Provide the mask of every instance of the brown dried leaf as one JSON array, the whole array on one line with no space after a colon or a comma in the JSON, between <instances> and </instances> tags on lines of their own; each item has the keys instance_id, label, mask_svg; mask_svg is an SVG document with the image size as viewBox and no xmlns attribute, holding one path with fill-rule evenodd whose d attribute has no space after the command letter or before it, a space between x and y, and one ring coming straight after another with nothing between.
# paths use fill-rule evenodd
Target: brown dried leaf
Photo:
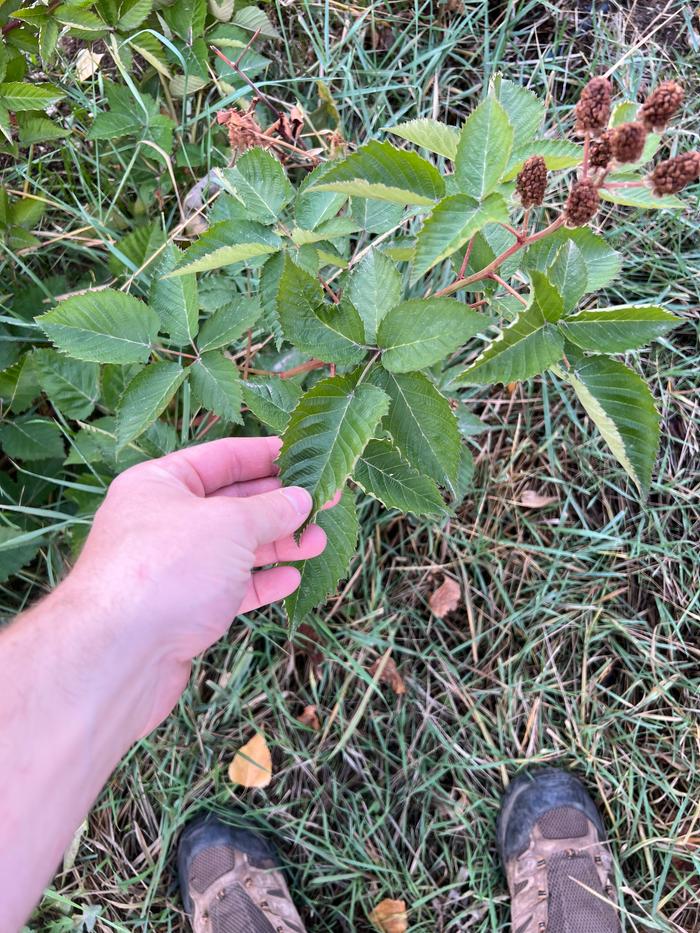
<instances>
[{"instance_id":1,"label":"brown dried leaf","mask_svg":"<svg viewBox=\"0 0 700 933\"><path fill-rule=\"evenodd\" d=\"M390 656L386 661L378 682L388 684L396 695L401 695L405 694L406 690L405 684L399 672L393 659ZM378 659L369 669L370 676L374 677L381 663L381 659Z\"/></svg>"},{"instance_id":2,"label":"brown dried leaf","mask_svg":"<svg viewBox=\"0 0 700 933\"><path fill-rule=\"evenodd\" d=\"M370 920L381 933L406 933L408 930L408 921L405 901L386 898L376 905L376 906L369 916Z\"/></svg>"},{"instance_id":3,"label":"brown dried leaf","mask_svg":"<svg viewBox=\"0 0 700 933\"><path fill-rule=\"evenodd\" d=\"M302 623L298 628L294 642L295 649L301 653L307 656L312 667L317 668L326 659L322 649L325 645L325 641L321 635L312 626L307 623Z\"/></svg>"},{"instance_id":4,"label":"brown dried leaf","mask_svg":"<svg viewBox=\"0 0 700 933\"><path fill-rule=\"evenodd\" d=\"M310 726L315 731L320 731L321 725L317 712L317 707L313 705L307 705L304 709L300 716L297 717L297 720L300 724Z\"/></svg>"},{"instance_id":5,"label":"brown dried leaf","mask_svg":"<svg viewBox=\"0 0 700 933\"><path fill-rule=\"evenodd\" d=\"M444 581L438 589L434 591L429 600L430 609L437 618L443 618L450 612L454 611L458 606L461 600L461 587L455 580L449 577L445 577Z\"/></svg>"},{"instance_id":6,"label":"brown dried leaf","mask_svg":"<svg viewBox=\"0 0 700 933\"><path fill-rule=\"evenodd\" d=\"M558 502L557 496L550 496L540 493L533 489L524 489L521 495L518 504L523 507L528 508L543 508Z\"/></svg>"},{"instance_id":7,"label":"brown dried leaf","mask_svg":"<svg viewBox=\"0 0 700 933\"><path fill-rule=\"evenodd\" d=\"M272 764L270 751L263 733L258 731L249 742L239 749L229 767L228 771L229 779L234 783L250 788L262 788L268 786L272 778Z\"/></svg>"}]
</instances>

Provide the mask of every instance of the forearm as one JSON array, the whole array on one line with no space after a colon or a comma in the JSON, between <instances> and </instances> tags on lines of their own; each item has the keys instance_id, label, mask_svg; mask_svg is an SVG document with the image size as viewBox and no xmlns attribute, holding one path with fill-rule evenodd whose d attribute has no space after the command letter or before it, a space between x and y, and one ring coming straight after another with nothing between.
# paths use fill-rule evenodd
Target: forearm
<instances>
[{"instance_id":1,"label":"forearm","mask_svg":"<svg viewBox=\"0 0 700 933\"><path fill-rule=\"evenodd\" d=\"M0 800L0 929L10 931L19 929L58 865L64 851L117 762L137 737L149 702L146 663L135 670L133 648L122 643L119 622L111 609L69 577L54 593L14 622L0 637L0 772L3 776Z\"/></svg>"}]
</instances>

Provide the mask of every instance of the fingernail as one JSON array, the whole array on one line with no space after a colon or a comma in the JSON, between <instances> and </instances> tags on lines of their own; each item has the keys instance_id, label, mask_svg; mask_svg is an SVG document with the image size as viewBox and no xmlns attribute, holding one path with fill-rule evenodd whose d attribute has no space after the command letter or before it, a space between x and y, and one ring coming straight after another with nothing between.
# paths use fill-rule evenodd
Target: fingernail
<instances>
[{"instance_id":1,"label":"fingernail","mask_svg":"<svg viewBox=\"0 0 700 933\"><path fill-rule=\"evenodd\" d=\"M300 487L290 487L282 489L282 492L292 503L299 514L306 516L310 511L312 504L312 498L306 490Z\"/></svg>"}]
</instances>

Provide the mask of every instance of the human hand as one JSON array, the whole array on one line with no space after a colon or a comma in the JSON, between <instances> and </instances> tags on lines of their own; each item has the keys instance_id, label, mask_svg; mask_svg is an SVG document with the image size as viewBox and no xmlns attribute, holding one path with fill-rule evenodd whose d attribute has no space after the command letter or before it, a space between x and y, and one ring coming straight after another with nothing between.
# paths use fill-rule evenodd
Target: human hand
<instances>
[{"instance_id":1,"label":"human hand","mask_svg":"<svg viewBox=\"0 0 700 933\"><path fill-rule=\"evenodd\" d=\"M300 487L282 488L274 462L281 446L278 438L243 438L220 440L193 447L132 467L113 480L77 563L66 583L76 599L95 607L97 624L105 627L105 647L114 645L112 626L120 628L120 650L132 651L151 667L156 702L143 730L147 732L169 713L186 685L191 660L223 635L236 614L252 610L288 596L299 585L299 572L293 567L259 568L281 561L301 560L319 555L326 545L325 533L317 526L308 526L297 545L293 535L309 515L312 497Z\"/></svg>"}]
</instances>

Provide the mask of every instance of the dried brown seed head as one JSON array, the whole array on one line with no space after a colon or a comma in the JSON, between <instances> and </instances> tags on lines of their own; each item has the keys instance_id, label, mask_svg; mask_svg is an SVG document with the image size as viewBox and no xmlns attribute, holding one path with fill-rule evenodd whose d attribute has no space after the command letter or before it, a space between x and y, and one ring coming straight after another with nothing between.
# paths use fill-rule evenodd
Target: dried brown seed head
<instances>
[{"instance_id":1,"label":"dried brown seed head","mask_svg":"<svg viewBox=\"0 0 700 933\"><path fill-rule=\"evenodd\" d=\"M582 179L573 184L565 207L566 226L573 227L583 226L588 223L598 211L600 204L600 197L595 183L589 179Z\"/></svg>"},{"instance_id":2,"label":"dried brown seed head","mask_svg":"<svg viewBox=\"0 0 700 933\"><path fill-rule=\"evenodd\" d=\"M521 170L516 179L516 191L524 208L542 204L547 186L548 173L544 157L535 155L525 161Z\"/></svg>"},{"instance_id":3,"label":"dried brown seed head","mask_svg":"<svg viewBox=\"0 0 700 933\"><path fill-rule=\"evenodd\" d=\"M256 146L269 147L271 141L266 138L254 114L254 104L246 110L242 111L234 108L217 112L217 122L227 127L231 149L238 154Z\"/></svg>"},{"instance_id":4,"label":"dried brown seed head","mask_svg":"<svg viewBox=\"0 0 700 933\"><path fill-rule=\"evenodd\" d=\"M642 154L647 135L646 130L642 123L636 122L619 124L612 132L611 145L613 157L620 163L630 163L638 161Z\"/></svg>"},{"instance_id":5,"label":"dried brown seed head","mask_svg":"<svg viewBox=\"0 0 700 933\"><path fill-rule=\"evenodd\" d=\"M674 194L681 190L687 185L700 178L700 152L691 151L659 163L648 177L654 195Z\"/></svg>"},{"instance_id":6,"label":"dried brown seed head","mask_svg":"<svg viewBox=\"0 0 700 933\"><path fill-rule=\"evenodd\" d=\"M611 132L606 130L598 138L591 141L589 151L589 163L592 168L606 168L612 159Z\"/></svg>"},{"instance_id":7,"label":"dried brown seed head","mask_svg":"<svg viewBox=\"0 0 700 933\"><path fill-rule=\"evenodd\" d=\"M576 132L580 135L587 133L597 136L605 130L609 121L612 95L612 86L610 81L603 77L597 77L590 80L583 90L575 109L576 115Z\"/></svg>"},{"instance_id":8,"label":"dried brown seed head","mask_svg":"<svg viewBox=\"0 0 700 933\"><path fill-rule=\"evenodd\" d=\"M638 117L642 122L647 130L661 131L667 126L671 118L681 105L684 98L684 88L675 81L666 81L657 87L648 97L639 110Z\"/></svg>"}]
</instances>

